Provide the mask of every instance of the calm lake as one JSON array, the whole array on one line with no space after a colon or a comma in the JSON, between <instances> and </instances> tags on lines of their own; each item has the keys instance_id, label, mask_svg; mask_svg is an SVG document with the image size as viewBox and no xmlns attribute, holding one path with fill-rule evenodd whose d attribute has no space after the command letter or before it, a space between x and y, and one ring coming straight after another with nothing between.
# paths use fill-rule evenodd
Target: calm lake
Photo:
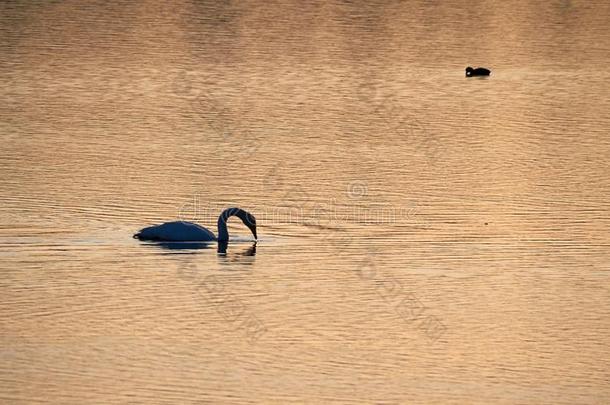
<instances>
[{"instance_id":1,"label":"calm lake","mask_svg":"<svg viewBox=\"0 0 610 405\"><path fill-rule=\"evenodd\" d=\"M99 403L212 404L223 403L408 403L547 404L606 403L610 400L610 3L606 1L368 1L46 1L0 2L0 403ZM215 232L219 212L234 205L247 210L258 218L258 243L236 217L230 223L231 240L225 253L218 253L216 243L181 245L146 243L131 238L143 226L174 220L195 221ZM466 66L491 68L490 78L464 78Z\"/></svg>"}]
</instances>

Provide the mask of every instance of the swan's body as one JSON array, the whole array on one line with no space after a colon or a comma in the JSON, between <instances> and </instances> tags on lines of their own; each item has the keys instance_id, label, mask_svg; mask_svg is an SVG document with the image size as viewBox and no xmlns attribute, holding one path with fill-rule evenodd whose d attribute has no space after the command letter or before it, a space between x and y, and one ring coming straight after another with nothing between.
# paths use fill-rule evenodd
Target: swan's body
<instances>
[{"instance_id":1,"label":"swan's body","mask_svg":"<svg viewBox=\"0 0 610 405\"><path fill-rule=\"evenodd\" d=\"M485 68L479 67L475 69L469 66L465 70L466 77L483 76L488 76L492 73L491 72L490 70Z\"/></svg>"},{"instance_id":2,"label":"swan's body","mask_svg":"<svg viewBox=\"0 0 610 405\"><path fill-rule=\"evenodd\" d=\"M212 241L225 242L229 240L229 236L227 226L228 217L235 216L239 217L246 226L250 229L253 234L255 239L257 238L256 227L256 219L248 212L239 208L228 208L221 213L218 219L218 237L211 231L206 228L194 223L182 221L169 222L144 228L133 237L142 240L178 242Z\"/></svg>"},{"instance_id":3,"label":"swan's body","mask_svg":"<svg viewBox=\"0 0 610 405\"><path fill-rule=\"evenodd\" d=\"M197 224L183 221L174 221L144 228L137 234L133 237L143 240L170 241L174 242L177 241L216 241L217 239L213 232Z\"/></svg>"}]
</instances>

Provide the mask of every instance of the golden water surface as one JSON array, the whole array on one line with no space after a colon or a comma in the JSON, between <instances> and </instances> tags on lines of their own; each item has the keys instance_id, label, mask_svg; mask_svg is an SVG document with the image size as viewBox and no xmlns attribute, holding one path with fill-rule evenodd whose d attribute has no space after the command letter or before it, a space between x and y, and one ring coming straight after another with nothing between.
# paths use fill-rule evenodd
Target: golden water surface
<instances>
[{"instance_id":1,"label":"golden water surface","mask_svg":"<svg viewBox=\"0 0 610 405\"><path fill-rule=\"evenodd\" d=\"M606 0L525 2L514 1L140 1L65 1L3 1L0 5L0 397L3 403L460 403L607 403L610 399L610 178L610 4ZM233 218L227 254L217 254L216 244L179 246L142 243L130 236L148 224L180 219L196 221L216 232L216 216L228 206L240 206L257 216L259 240L255 246L246 228ZM491 78L464 78L467 65L492 68Z\"/></svg>"}]
</instances>

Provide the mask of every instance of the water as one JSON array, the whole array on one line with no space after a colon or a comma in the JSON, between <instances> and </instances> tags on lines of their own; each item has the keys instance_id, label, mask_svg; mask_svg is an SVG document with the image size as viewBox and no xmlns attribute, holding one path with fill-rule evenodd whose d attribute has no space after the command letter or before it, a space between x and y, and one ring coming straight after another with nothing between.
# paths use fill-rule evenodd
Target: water
<instances>
[{"instance_id":1,"label":"water","mask_svg":"<svg viewBox=\"0 0 610 405\"><path fill-rule=\"evenodd\" d=\"M85 4L69 1L7 2L0 4L0 171L0 398L7 403L268 403L600 403L609 401L610 301L608 171L610 7L607 2L552 1L539 4L508 2L292 2L122 2ZM214 230L219 211L235 204L257 215L261 240L254 246L245 228L234 219L229 229L235 238L225 255L217 254L216 245L176 247L140 243L130 236L144 225L182 218L194 220ZM493 72L490 79L464 79L465 66L488 66Z\"/></svg>"}]
</instances>

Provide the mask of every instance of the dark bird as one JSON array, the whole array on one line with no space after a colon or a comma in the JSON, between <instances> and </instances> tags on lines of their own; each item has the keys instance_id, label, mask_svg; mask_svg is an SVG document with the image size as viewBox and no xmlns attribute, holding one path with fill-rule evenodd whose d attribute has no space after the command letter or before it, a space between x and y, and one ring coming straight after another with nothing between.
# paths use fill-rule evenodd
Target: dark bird
<instances>
[{"instance_id":1,"label":"dark bird","mask_svg":"<svg viewBox=\"0 0 610 405\"><path fill-rule=\"evenodd\" d=\"M466 77L483 76L489 76L492 72L488 69L480 67L476 68L473 68L469 66L465 69L465 73Z\"/></svg>"},{"instance_id":2,"label":"dark bird","mask_svg":"<svg viewBox=\"0 0 610 405\"><path fill-rule=\"evenodd\" d=\"M134 238L142 240L166 242L203 242L210 241L227 242L229 239L227 224L229 217L236 216L249 228L253 235L255 240L257 239L256 220L252 214L240 208L235 207L226 209L219 215L217 224L218 228L218 237L211 231L206 228L194 223L181 221L169 222L144 228L134 235Z\"/></svg>"}]
</instances>

